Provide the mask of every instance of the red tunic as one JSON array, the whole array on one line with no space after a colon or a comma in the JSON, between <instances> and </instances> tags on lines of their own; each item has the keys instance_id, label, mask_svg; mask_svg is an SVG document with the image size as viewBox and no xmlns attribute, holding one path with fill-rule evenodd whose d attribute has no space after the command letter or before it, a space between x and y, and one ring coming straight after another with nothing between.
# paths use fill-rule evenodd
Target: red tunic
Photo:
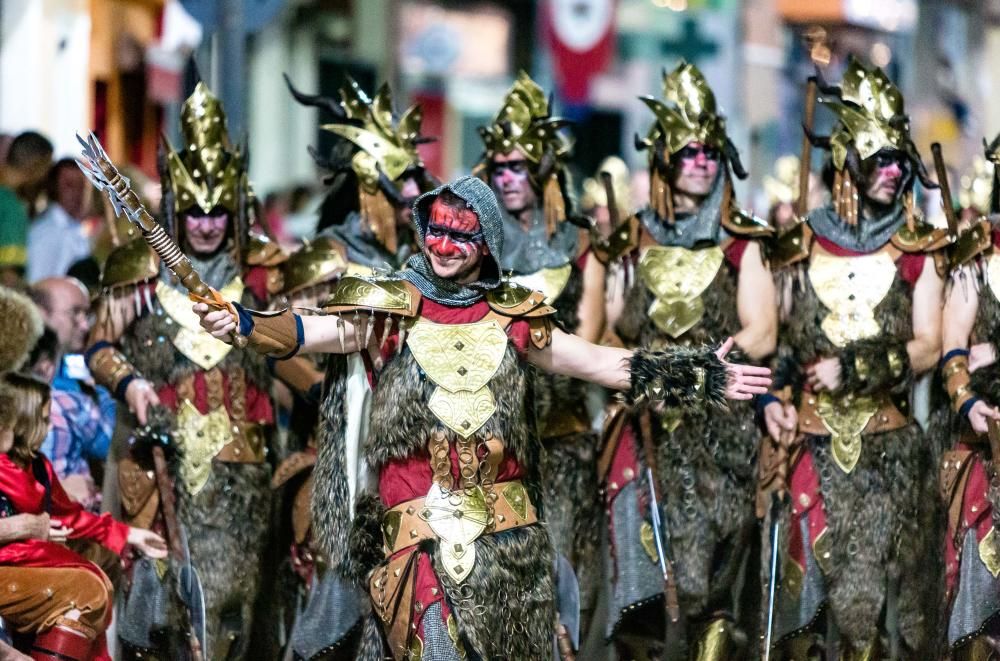
<instances>
[{"instance_id":1,"label":"red tunic","mask_svg":"<svg viewBox=\"0 0 1000 661\"><path fill-rule=\"evenodd\" d=\"M127 542L129 526L111 518L110 514L95 515L84 510L82 506L69 498L63 489L48 459L43 457L45 469L49 477L51 498L50 516L73 530L70 539L93 539L119 555ZM80 567L99 572L96 566L61 544L35 539L7 543L0 547L0 564L30 567ZM0 459L0 492L7 496L18 513L33 514L43 514L45 506L45 488L35 478L30 466L25 469L13 462L7 454L1 454Z\"/></svg>"},{"instance_id":2,"label":"red tunic","mask_svg":"<svg viewBox=\"0 0 1000 661\"><path fill-rule=\"evenodd\" d=\"M406 501L427 495L433 482L429 451L423 450L403 459L392 460L382 467L379 476L379 495L384 505L389 508ZM421 605L410 614L418 632L422 632L423 615L432 604L441 602L441 614L444 624L451 612L443 597L444 593L427 554L421 552L417 560L414 582L414 602ZM423 297L419 313L422 318L438 324L457 324L472 323L482 320L491 310L485 300L467 307L447 306ZM521 357L527 354L530 336L529 323L523 320L515 320L505 330ZM498 466L496 482L521 479L524 471L512 455L506 453ZM383 348L383 360L388 361L399 344L398 332L393 331ZM450 449L452 474L457 483L459 479L459 462L456 445L452 442ZM404 549L396 555L412 552ZM369 364L369 373L371 382L371 368Z\"/></svg>"}]
</instances>

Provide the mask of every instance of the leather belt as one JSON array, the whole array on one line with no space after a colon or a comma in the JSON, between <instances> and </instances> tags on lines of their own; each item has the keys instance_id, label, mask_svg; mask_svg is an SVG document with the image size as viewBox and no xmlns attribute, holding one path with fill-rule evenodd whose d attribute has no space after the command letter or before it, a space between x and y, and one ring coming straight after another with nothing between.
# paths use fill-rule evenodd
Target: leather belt
<instances>
[{"instance_id":1,"label":"leather belt","mask_svg":"<svg viewBox=\"0 0 1000 661\"><path fill-rule=\"evenodd\" d=\"M244 422L232 422L231 430L233 439L228 443L216 454L215 459L221 462L230 463L261 463L265 460L266 452L266 438L265 429L261 424Z\"/></svg>"},{"instance_id":2,"label":"leather belt","mask_svg":"<svg viewBox=\"0 0 1000 661\"><path fill-rule=\"evenodd\" d=\"M426 503L427 497L419 497L399 504L387 511L383 518L382 526L384 546L387 558L424 540L440 538L432 528L429 520L434 519L440 509L439 505L434 506L436 511L432 513ZM536 510L520 480L494 483L492 490L497 496L492 506L492 525L487 527L483 534L492 534L519 527L535 524L538 520ZM459 518L465 515L460 506L454 509L454 517ZM463 492L459 488L456 493Z\"/></svg>"},{"instance_id":3,"label":"leather belt","mask_svg":"<svg viewBox=\"0 0 1000 661\"><path fill-rule=\"evenodd\" d=\"M898 409L890 400L886 399L871 417L863 430L861 434L878 434L902 428L909 424L909 418ZM798 409L798 431L802 433L819 436L826 436L832 433L823 423L823 420L817 409L818 400L814 393L803 393L802 401Z\"/></svg>"}]
</instances>

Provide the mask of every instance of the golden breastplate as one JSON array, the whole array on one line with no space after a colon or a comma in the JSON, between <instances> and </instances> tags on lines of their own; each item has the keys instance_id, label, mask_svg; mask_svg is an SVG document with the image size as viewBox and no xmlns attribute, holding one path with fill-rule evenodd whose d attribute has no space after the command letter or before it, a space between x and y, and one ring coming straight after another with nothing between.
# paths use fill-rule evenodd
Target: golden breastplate
<instances>
[{"instance_id":1,"label":"golden breastplate","mask_svg":"<svg viewBox=\"0 0 1000 661\"><path fill-rule=\"evenodd\" d=\"M699 249L690 249L679 247L653 246L644 250L640 258L638 272L641 282L653 295L655 299L648 311L648 315L658 328L675 339L696 325L704 315L704 306L701 295L714 279L724 260L724 252L717 246Z\"/></svg>"},{"instance_id":2,"label":"golden breastplate","mask_svg":"<svg viewBox=\"0 0 1000 661\"><path fill-rule=\"evenodd\" d=\"M989 255L986 259L987 282L994 297L997 301L1000 301L1000 254L995 253Z\"/></svg>"},{"instance_id":3,"label":"golden breastplate","mask_svg":"<svg viewBox=\"0 0 1000 661\"><path fill-rule=\"evenodd\" d=\"M442 423L464 438L469 437L482 427L496 410L496 402L488 384L499 368L505 354L508 338L501 326L495 320L466 324L437 324L420 318L409 331L406 342L419 366L436 386L428 405L431 410Z\"/></svg>"},{"instance_id":4,"label":"golden breastplate","mask_svg":"<svg viewBox=\"0 0 1000 661\"><path fill-rule=\"evenodd\" d=\"M178 332L172 337L172 342L177 350L202 369L209 370L223 360L232 349L232 345L217 340L201 328L199 318L192 310L193 303L186 294L179 291L162 282L156 289L156 296L165 313L178 327ZM220 290L224 301L238 301L242 297L244 285L241 279L237 276Z\"/></svg>"},{"instance_id":5,"label":"golden breastplate","mask_svg":"<svg viewBox=\"0 0 1000 661\"><path fill-rule=\"evenodd\" d=\"M223 406L211 410L203 416L190 401L185 399L181 404L177 412L174 432L182 452L179 468L179 476L186 490L193 495L198 493L203 489L209 478L212 471L212 460L233 438L231 431L229 414Z\"/></svg>"},{"instance_id":6,"label":"golden breastplate","mask_svg":"<svg viewBox=\"0 0 1000 661\"><path fill-rule=\"evenodd\" d=\"M810 281L819 299L830 311L820 324L827 338L837 347L843 347L853 341L878 336L882 330L874 316L875 307L887 296L896 275L896 264L886 251L851 257L834 256L823 252L814 252L811 258L808 271Z\"/></svg>"},{"instance_id":7,"label":"golden breastplate","mask_svg":"<svg viewBox=\"0 0 1000 661\"><path fill-rule=\"evenodd\" d=\"M541 291L545 296L544 302L550 305L555 301L566 287L572 271L572 265L568 263L562 266L551 268L544 268L530 274L511 276L510 281L533 291Z\"/></svg>"}]
</instances>

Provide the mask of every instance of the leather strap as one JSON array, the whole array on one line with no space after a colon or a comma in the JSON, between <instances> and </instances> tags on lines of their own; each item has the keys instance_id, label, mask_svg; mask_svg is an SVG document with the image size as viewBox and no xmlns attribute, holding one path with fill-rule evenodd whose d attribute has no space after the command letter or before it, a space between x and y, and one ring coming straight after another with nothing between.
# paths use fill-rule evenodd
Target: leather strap
<instances>
[{"instance_id":1,"label":"leather strap","mask_svg":"<svg viewBox=\"0 0 1000 661\"><path fill-rule=\"evenodd\" d=\"M387 511L384 520L399 515L398 532L393 540L383 539L388 557L416 545L425 540L438 538L430 526L420 515L424 508L425 497L420 497L399 504ZM497 482L492 488L499 496L493 504L493 527L483 534L493 534L538 523L537 511L529 499L526 503L526 517L521 517L503 495L506 488L511 487L519 488L520 492L527 495L520 481Z\"/></svg>"},{"instance_id":2,"label":"leather strap","mask_svg":"<svg viewBox=\"0 0 1000 661\"><path fill-rule=\"evenodd\" d=\"M895 430L906 426L911 421L891 401L885 400L879 409L871 418L862 433L867 434L877 434ZM817 399L815 395L806 392L798 409L798 431L802 433L818 436L825 436L831 433L823 423L822 419L817 410Z\"/></svg>"}]
</instances>

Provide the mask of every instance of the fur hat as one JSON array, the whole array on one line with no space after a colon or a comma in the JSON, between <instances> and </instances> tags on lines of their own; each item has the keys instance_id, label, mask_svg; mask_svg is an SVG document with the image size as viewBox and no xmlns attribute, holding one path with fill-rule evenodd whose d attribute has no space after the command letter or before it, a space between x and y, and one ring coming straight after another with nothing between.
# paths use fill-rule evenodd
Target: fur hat
<instances>
[{"instance_id":1,"label":"fur hat","mask_svg":"<svg viewBox=\"0 0 1000 661\"><path fill-rule=\"evenodd\" d=\"M25 296L9 288L0 286L0 338L0 373L17 369L23 364L43 330L43 324L39 313L34 304Z\"/></svg>"}]
</instances>

